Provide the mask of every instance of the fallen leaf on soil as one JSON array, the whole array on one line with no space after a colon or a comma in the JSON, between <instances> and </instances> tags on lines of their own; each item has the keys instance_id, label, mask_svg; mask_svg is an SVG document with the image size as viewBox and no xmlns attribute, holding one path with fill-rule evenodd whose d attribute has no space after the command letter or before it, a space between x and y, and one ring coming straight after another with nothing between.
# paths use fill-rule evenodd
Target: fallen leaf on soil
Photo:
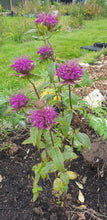
<instances>
[{"instance_id":1,"label":"fallen leaf on soil","mask_svg":"<svg viewBox=\"0 0 107 220\"><path fill-rule=\"evenodd\" d=\"M42 211L41 207L35 207L33 210L36 214L42 216L43 215L43 211Z\"/></svg>"},{"instance_id":2,"label":"fallen leaf on soil","mask_svg":"<svg viewBox=\"0 0 107 220\"><path fill-rule=\"evenodd\" d=\"M86 175L84 178L83 176L82 183L85 184L86 183L87 179Z\"/></svg>"},{"instance_id":3,"label":"fallen leaf on soil","mask_svg":"<svg viewBox=\"0 0 107 220\"><path fill-rule=\"evenodd\" d=\"M82 203L84 203L84 199L85 200L83 195L80 189L79 191L78 200Z\"/></svg>"},{"instance_id":4,"label":"fallen leaf on soil","mask_svg":"<svg viewBox=\"0 0 107 220\"><path fill-rule=\"evenodd\" d=\"M1 175L0 176L0 182L2 182L2 178L3 179Z\"/></svg>"},{"instance_id":5,"label":"fallen leaf on soil","mask_svg":"<svg viewBox=\"0 0 107 220\"><path fill-rule=\"evenodd\" d=\"M78 208L82 209L86 209L87 207L84 205L82 205Z\"/></svg>"},{"instance_id":6,"label":"fallen leaf on soil","mask_svg":"<svg viewBox=\"0 0 107 220\"><path fill-rule=\"evenodd\" d=\"M75 182L77 186L81 189L83 189L83 185L81 183L77 182Z\"/></svg>"}]
</instances>

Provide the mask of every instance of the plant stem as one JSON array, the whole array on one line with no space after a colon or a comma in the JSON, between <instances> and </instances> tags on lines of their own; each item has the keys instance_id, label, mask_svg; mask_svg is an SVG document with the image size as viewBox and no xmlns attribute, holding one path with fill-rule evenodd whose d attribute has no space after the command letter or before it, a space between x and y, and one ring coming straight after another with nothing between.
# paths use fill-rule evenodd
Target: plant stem
<instances>
[{"instance_id":1,"label":"plant stem","mask_svg":"<svg viewBox=\"0 0 107 220\"><path fill-rule=\"evenodd\" d=\"M72 105L71 96L71 92L70 83L69 86L69 97L70 107L72 111Z\"/></svg>"},{"instance_id":2,"label":"plant stem","mask_svg":"<svg viewBox=\"0 0 107 220\"><path fill-rule=\"evenodd\" d=\"M50 135L52 144L54 147L54 142L51 130L49 130Z\"/></svg>"},{"instance_id":3,"label":"plant stem","mask_svg":"<svg viewBox=\"0 0 107 220\"><path fill-rule=\"evenodd\" d=\"M30 77L27 78L28 80L32 85L36 94L38 98L39 100L40 98L36 88L34 84L29 78Z\"/></svg>"}]
</instances>

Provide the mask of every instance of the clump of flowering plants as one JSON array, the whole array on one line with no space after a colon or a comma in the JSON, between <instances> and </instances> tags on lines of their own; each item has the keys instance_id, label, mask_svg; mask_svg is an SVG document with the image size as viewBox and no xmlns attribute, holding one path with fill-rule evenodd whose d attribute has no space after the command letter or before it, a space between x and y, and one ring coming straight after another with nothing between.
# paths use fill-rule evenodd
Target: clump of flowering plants
<instances>
[{"instance_id":1,"label":"clump of flowering plants","mask_svg":"<svg viewBox=\"0 0 107 220\"><path fill-rule=\"evenodd\" d=\"M28 120L30 120L31 125L29 138L24 141L23 144L27 144L31 143L38 148L41 156L41 162L32 168L35 174L35 177L33 187L33 197L34 201L37 199L39 192L43 190L41 186L39 186L39 181L40 177L45 178L49 178L50 173L55 173L55 178L52 185L53 185L54 192L58 194L58 196L63 196L67 192L68 188L69 181L77 178L78 174L70 170L70 164L73 159L77 158L77 155L73 152L74 147L85 147L90 149L90 142L89 138L85 133L81 133L79 129L72 129L72 123L73 115L78 108L79 102L80 100L75 98L75 94L71 93L71 87L76 85L76 83L84 74L83 68L77 63L71 60L64 63L56 63L54 52L52 48L44 30L45 25L48 31L52 31L57 23L54 16L43 13L36 21L37 24L43 25L38 27L38 32L42 37L44 44L37 53L40 55L40 60L41 58L43 62L46 59L51 59L52 63L48 65L48 75L46 79L43 83L38 89L35 86L34 82L31 81L31 70L33 70L35 66L33 61L29 59L25 56L20 58L15 59L15 60L11 66L17 73L13 75L21 76L24 75L28 80L28 82L32 85L36 95L34 103L30 103L30 99L20 92L9 99L11 105L15 111L19 111L24 110L25 113ZM47 94L46 95L47 89L47 85L52 91ZM31 110L28 110L29 105ZM27 107L27 112L25 109Z\"/></svg>"}]
</instances>

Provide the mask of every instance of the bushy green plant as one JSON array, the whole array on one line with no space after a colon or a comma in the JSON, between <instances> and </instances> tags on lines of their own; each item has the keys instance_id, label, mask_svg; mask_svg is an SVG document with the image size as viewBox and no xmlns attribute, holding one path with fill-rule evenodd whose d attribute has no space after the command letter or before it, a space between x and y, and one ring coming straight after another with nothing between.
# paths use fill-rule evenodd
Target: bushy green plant
<instances>
[{"instance_id":1,"label":"bushy green plant","mask_svg":"<svg viewBox=\"0 0 107 220\"><path fill-rule=\"evenodd\" d=\"M82 5L78 3L73 5L71 5L73 4L69 5L69 14L74 17L81 15L82 17L83 13L83 5Z\"/></svg>"},{"instance_id":2,"label":"bushy green plant","mask_svg":"<svg viewBox=\"0 0 107 220\"><path fill-rule=\"evenodd\" d=\"M32 22L32 20L30 20L30 17L28 21L27 18L23 17L18 17L16 21L14 26L10 26L9 30L10 36L13 40L19 43L22 43L24 40L25 35L24 34L25 32L34 26Z\"/></svg>"},{"instance_id":3,"label":"bushy green plant","mask_svg":"<svg viewBox=\"0 0 107 220\"><path fill-rule=\"evenodd\" d=\"M80 28L83 24L83 16L79 15L75 17L73 16L72 18L72 15L69 19L69 23L68 23L70 28Z\"/></svg>"},{"instance_id":4,"label":"bushy green plant","mask_svg":"<svg viewBox=\"0 0 107 220\"><path fill-rule=\"evenodd\" d=\"M100 6L96 3L89 3L87 2L83 7L83 12L84 18L89 19L95 18L94 17L99 15L101 10L101 6Z\"/></svg>"},{"instance_id":5,"label":"bushy green plant","mask_svg":"<svg viewBox=\"0 0 107 220\"><path fill-rule=\"evenodd\" d=\"M106 0L93 0L93 3L97 4L103 7L105 6L106 2ZM92 1L90 0L86 1L89 3L92 3Z\"/></svg>"},{"instance_id":6,"label":"bushy green plant","mask_svg":"<svg viewBox=\"0 0 107 220\"><path fill-rule=\"evenodd\" d=\"M23 14L24 16L29 14L33 14L37 13L38 9L39 11L40 5L40 0L35 0L37 1L33 0L28 1L30 0L26 0L24 4L22 5L23 4L19 4L19 14Z\"/></svg>"},{"instance_id":7,"label":"bushy green plant","mask_svg":"<svg viewBox=\"0 0 107 220\"><path fill-rule=\"evenodd\" d=\"M98 136L103 136L105 140L106 138L107 140L107 122L106 118L107 114L107 109L106 105L104 110L103 107L103 105L102 107L98 107L93 110L93 113L95 114L90 114L92 113L87 114L87 118L89 121L89 125L100 135Z\"/></svg>"}]
</instances>

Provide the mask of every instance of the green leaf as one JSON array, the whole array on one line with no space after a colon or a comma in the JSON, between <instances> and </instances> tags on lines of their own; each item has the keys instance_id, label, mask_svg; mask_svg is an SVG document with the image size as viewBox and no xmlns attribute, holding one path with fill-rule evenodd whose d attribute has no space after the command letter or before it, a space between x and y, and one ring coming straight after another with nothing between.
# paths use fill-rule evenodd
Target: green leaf
<instances>
[{"instance_id":1,"label":"green leaf","mask_svg":"<svg viewBox=\"0 0 107 220\"><path fill-rule=\"evenodd\" d=\"M21 120L20 119L19 124L20 126L24 128L26 128L26 124L25 121Z\"/></svg>"},{"instance_id":2,"label":"green leaf","mask_svg":"<svg viewBox=\"0 0 107 220\"><path fill-rule=\"evenodd\" d=\"M72 159L76 159L77 157L77 156L73 151L73 150L70 146L66 145L64 150L63 155L64 161L67 160Z\"/></svg>"},{"instance_id":3,"label":"green leaf","mask_svg":"<svg viewBox=\"0 0 107 220\"><path fill-rule=\"evenodd\" d=\"M19 121L20 120L16 117L13 117L15 118L12 118L12 124L15 129L16 124L17 125Z\"/></svg>"},{"instance_id":4,"label":"green leaf","mask_svg":"<svg viewBox=\"0 0 107 220\"><path fill-rule=\"evenodd\" d=\"M29 137L29 138L23 141L22 144L31 144L32 142L31 137Z\"/></svg>"},{"instance_id":5,"label":"green leaf","mask_svg":"<svg viewBox=\"0 0 107 220\"><path fill-rule=\"evenodd\" d=\"M62 172L64 172L65 168L64 167L64 162L63 155L58 147L53 147L52 150L52 157L55 167L61 171Z\"/></svg>"},{"instance_id":6,"label":"green leaf","mask_svg":"<svg viewBox=\"0 0 107 220\"><path fill-rule=\"evenodd\" d=\"M56 68L56 63L54 62L49 65L48 66L48 72L51 84L53 82L55 74Z\"/></svg>"},{"instance_id":7,"label":"green leaf","mask_svg":"<svg viewBox=\"0 0 107 220\"><path fill-rule=\"evenodd\" d=\"M62 123L63 125L61 127L62 132L65 138L68 134L70 125L73 113L72 115L72 112L68 113L70 112L66 112L63 118L63 122Z\"/></svg>"},{"instance_id":8,"label":"green leaf","mask_svg":"<svg viewBox=\"0 0 107 220\"><path fill-rule=\"evenodd\" d=\"M42 187L41 187L36 184L34 185L33 186L32 192L33 194L33 201L36 201L38 197L39 191L43 191Z\"/></svg>"},{"instance_id":9,"label":"green leaf","mask_svg":"<svg viewBox=\"0 0 107 220\"><path fill-rule=\"evenodd\" d=\"M41 157L44 162L45 162L49 161L47 159L46 151L44 149L41 154Z\"/></svg>"},{"instance_id":10,"label":"green leaf","mask_svg":"<svg viewBox=\"0 0 107 220\"><path fill-rule=\"evenodd\" d=\"M73 180L77 178L78 174L74 172L70 171L68 171L66 172L70 180Z\"/></svg>"},{"instance_id":11,"label":"green leaf","mask_svg":"<svg viewBox=\"0 0 107 220\"><path fill-rule=\"evenodd\" d=\"M45 167L44 167L41 169L40 174L42 178L46 178L48 174L49 173L53 171L54 173L56 170L56 169L53 162L51 161L47 163L46 163ZM54 169L53 170L53 168L54 168Z\"/></svg>"},{"instance_id":12,"label":"green leaf","mask_svg":"<svg viewBox=\"0 0 107 220\"><path fill-rule=\"evenodd\" d=\"M36 144L36 140L37 130L39 130L35 127L32 127L30 130L30 135L33 146L37 145Z\"/></svg>"},{"instance_id":13,"label":"green leaf","mask_svg":"<svg viewBox=\"0 0 107 220\"><path fill-rule=\"evenodd\" d=\"M47 152L50 158L52 158L52 149L51 144L47 144L49 145L46 145Z\"/></svg>"},{"instance_id":14,"label":"green leaf","mask_svg":"<svg viewBox=\"0 0 107 220\"><path fill-rule=\"evenodd\" d=\"M60 191L60 190L62 186L62 180L60 178L56 178L53 183L53 189L56 191Z\"/></svg>"},{"instance_id":15,"label":"green leaf","mask_svg":"<svg viewBox=\"0 0 107 220\"><path fill-rule=\"evenodd\" d=\"M67 173L66 172L64 173L60 173L60 178L62 181L64 185L68 185L69 183L69 178Z\"/></svg>"},{"instance_id":16,"label":"green leaf","mask_svg":"<svg viewBox=\"0 0 107 220\"><path fill-rule=\"evenodd\" d=\"M25 34L27 34L37 32L37 30L35 29L30 29L30 30L24 33Z\"/></svg>"},{"instance_id":17,"label":"green leaf","mask_svg":"<svg viewBox=\"0 0 107 220\"><path fill-rule=\"evenodd\" d=\"M38 197L39 192L38 194L38 192L34 193L32 189L33 195L33 201L36 201Z\"/></svg>"},{"instance_id":18,"label":"green leaf","mask_svg":"<svg viewBox=\"0 0 107 220\"><path fill-rule=\"evenodd\" d=\"M77 139L81 142L84 147L88 148L88 150L90 150L91 144L89 137L84 133L78 132L80 133L76 134Z\"/></svg>"},{"instance_id":19,"label":"green leaf","mask_svg":"<svg viewBox=\"0 0 107 220\"><path fill-rule=\"evenodd\" d=\"M100 118L93 115L89 115L89 124L96 132L97 130L97 132L100 136L104 135L104 139L106 139L107 137L107 127L106 123L107 123L105 118L104 117Z\"/></svg>"},{"instance_id":20,"label":"green leaf","mask_svg":"<svg viewBox=\"0 0 107 220\"><path fill-rule=\"evenodd\" d=\"M84 86L86 85L87 88L90 84L91 85L93 86L93 80L89 78L89 75L87 71L85 69L84 71L83 80L81 84L79 85Z\"/></svg>"},{"instance_id":21,"label":"green leaf","mask_svg":"<svg viewBox=\"0 0 107 220\"><path fill-rule=\"evenodd\" d=\"M38 150L40 148L41 140L42 131L40 130L41 131L37 130L36 139L36 143Z\"/></svg>"},{"instance_id":22,"label":"green leaf","mask_svg":"<svg viewBox=\"0 0 107 220\"><path fill-rule=\"evenodd\" d=\"M7 99L4 97L0 97L0 106L7 102Z\"/></svg>"}]
</instances>

